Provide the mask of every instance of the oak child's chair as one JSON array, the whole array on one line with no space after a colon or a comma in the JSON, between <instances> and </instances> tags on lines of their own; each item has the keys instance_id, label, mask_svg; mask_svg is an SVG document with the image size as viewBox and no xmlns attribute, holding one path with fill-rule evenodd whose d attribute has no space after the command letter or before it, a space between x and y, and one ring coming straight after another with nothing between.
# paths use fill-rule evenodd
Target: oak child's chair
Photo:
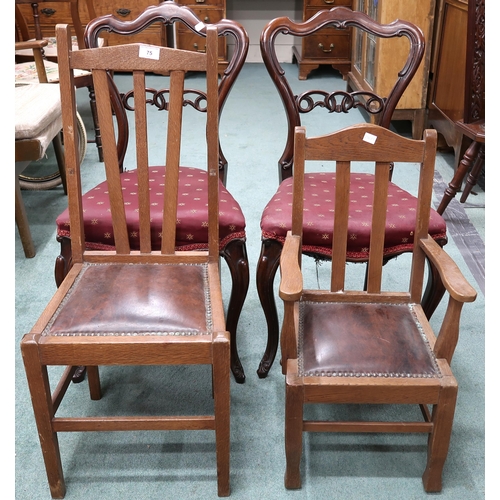
<instances>
[{"instance_id":1,"label":"oak child's chair","mask_svg":"<svg viewBox=\"0 0 500 500\"><path fill-rule=\"evenodd\" d=\"M231 368L237 382L244 382L245 374L238 354L236 340L237 325L249 285L249 271L246 247L245 217L238 203L225 186L227 171L227 161L219 147L220 209L219 222L220 254L227 263L232 279L231 293L227 309L227 328L231 335ZM206 249L208 242L204 226L206 217L206 184L202 181L204 174L200 169L189 166L182 166L179 172L179 183L182 187L178 210L178 228L176 245L178 249ZM125 41L127 35L136 34L150 25L156 11L160 14L153 22L162 22L166 25L180 23L202 37L206 37L206 26L189 7L167 1L158 6L149 7L133 21L123 22L110 15L101 17L92 24L92 30L86 29L86 42L89 47L96 47L98 42L97 34L106 31L122 35ZM114 240L108 200L102 183L85 193L82 199L84 208L83 221L88 249L114 250ZM234 41L232 57L219 82L219 112L221 113L229 93L244 63L248 49L248 36L244 28L237 22L225 19L214 24L219 37L228 36ZM128 117L134 109L132 92L123 91L121 96L117 88L110 82L114 97L117 126L118 155L121 171L127 152L129 129ZM57 218L57 238L61 245L60 255L56 258L55 269L56 283L58 287L71 268L72 262L68 209ZM127 199L125 210L129 223L130 245L135 250L139 249L137 205L133 187L137 180L138 170L129 169L120 176L128 181L124 188L124 195ZM153 250L159 250L161 245L163 193L157 190L151 206L151 229ZM167 88L147 88L150 104L158 107L158 114L168 111L165 102L168 92L168 78L163 83ZM186 94L184 105L202 113L206 110L203 89L191 88ZM161 182L165 169L164 164L156 164L157 168L150 172L151 182ZM75 381L82 379L78 375Z\"/></svg>"},{"instance_id":2,"label":"oak child's chair","mask_svg":"<svg viewBox=\"0 0 500 500\"><path fill-rule=\"evenodd\" d=\"M377 22L363 13L342 6L320 11L305 22L295 22L284 16L271 20L263 29L260 42L263 60L282 101L287 120L287 138L283 153L278 163L280 185L262 212L260 224L262 233L261 253L257 265L256 281L260 301L267 321L268 342L258 370L259 377L266 377L274 361L279 341L279 325L274 293L274 282L282 247L291 224L291 199L294 161L293 152L294 129L308 113L323 108L332 115L332 124L324 133L341 128L335 125L335 115L348 113L358 108L366 112L371 121L389 129L394 110L417 70L424 54L425 44L422 31L412 23L400 20L384 25ZM377 95L364 84L365 90L352 92L348 89L331 88L313 89L294 94L292 83L278 61L276 47L283 36L309 37L313 39L323 30L359 30L367 35L387 40L377 44L377 50L396 50L402 57L400 71L393 75L394 80L387 82L387 95ZM334 191L335 176L327 173L311 172L306 174L304 187L306 218L302 246L304 254L321 261L330 259L331 251L329 244L332 235L334 196L323 198L320 206L317 201L326 190ZM413 209L416 203L415 197L393 185L392 202L389 206L384 251L384 262L412 250L415 219ZM365 224L366 201L365 192L371 188L371 176L360 176L351 186L353 191L352 202L358 204L358 210L351 214L357 221L355 234L349 235L347 257L348 262L367 262L370 227ZM425 293L424 308L429 318L443 297L444 289L432 261L429 266L429 277ZM429 230L432 237L443 247L447 242L446 222L432 209ZM311 86L316 81L311 78Z\"/></svg>"},{"instance_id":3,"label":"oak child's chair","mask_svg":"<svg viewBox=\"0 0 500 500\"><path fill-rule=\"evenodd\" d=\"M218 48L217 27L200 26L207 38L207 53L190 52L164 47L136 44L72 51L68 25L58 25L56 29L60 70L73 265L34 327L21 341L21 348L52 498L64 498L65 487L57 433L68 431L207 430L215 431L218 495L229 496L230 410L230 340L225 323L219 272L219 249L218 74ZM140 401L132 416L125 416L119 408L114 414L88 417L60 416L56 413L69 387L78 387L70 383L75 367L87 365L91 400L101 399L99 366L105 366L108 378L121 365L141 367L156 365L207 365L212 387L207 396L214 401L210 414L172 415L160 416L147 410L150 401ZM114 236L114 250L90 250L86 248L80 170L75 139L75 93L73 71L81 66L92 71L103 141L104 160ZM206 225L208 248L204 250L176 251L176 228L181 132L186 72L199 71L206 76L206 145L201 152L206 157L204 173L197 176L197 182L206 184ZM111 71L133 72L137 171L135 195L137 199L140 245L136 250L131 248L122 186L128 181L120 174L109 85ZM148 188L154 168L149 167L146 80L149 72L169 73L171 84L168 100L168 119L163 136L166 141L166 161L165 178L155 189L164 191L161 249L152 250L150 200L156 194ZM50 385L48 370L54 365L66 367L59 385ZM176 399L169 400L168 389L158 382L156 399L175 405ZM168 386L183 383L172 374ZM152 14L162 17L162 4Z\"/></svg>"},{"instance_id":4,"label":"oak child's chair","mask_svg":"<svg viewBox=\"0 0 500 500\"><path fill-rule=\"evenodd\" d=\"M303 432L396 433L427 433L427 464L422 478L426 492L439 492L442 487L442 472L448 451L457 395L457 383L449 367L458 340L460 315L464 303L475 301L476 294L453 261L428 233L437 137L436 130L425 130L423 140L407 139L377 125L362 124L321 136L307 137L305 127L296 127L294 144L293 223L285 241L280 261L281 283L279 292L285 306L281 342L283 371L286 375L285 444L286 456L285 486L292 489L301 487L300 467ZM303 217L305 177L304 170L305 161L336 161L335 205L331 268L327 289L312 290L305 288L301 265L305 217ZM391 161L407 172L419 165L418 199L411 265L406 266L409 279L402 279L405 270L399 270L398 283L389 288L383 278L384 245L385 230L392 190L389 183ZM356 221L351 217L354 209L351 203L356 166L355 162L371 162L374 175L374 191L368 195L372 203L367 286L365 291L351 286L345 272L348 250L348 235ZM449 294L449 302L438 335L433 333L421 303L426 257L433 261ZM419 405L424 419L400 420L391 412L388 421L380 421L380 405L415 405ZM326 412L304 414L304 405L337 404ZM359 412L342 412L341 406L360 405ZM345 419L354 413L356 420ZM341 411L341 421L334 419Z\"/></svg>"}]
</instances>

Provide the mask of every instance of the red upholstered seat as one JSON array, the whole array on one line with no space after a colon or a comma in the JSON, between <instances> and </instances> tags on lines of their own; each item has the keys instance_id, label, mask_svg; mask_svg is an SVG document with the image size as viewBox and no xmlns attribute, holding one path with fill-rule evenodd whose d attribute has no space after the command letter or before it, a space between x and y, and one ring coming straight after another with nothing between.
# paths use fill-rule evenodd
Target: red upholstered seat
<instances>
[{"instance_id":1,"label":"red upholstered seat","mask_svg":"<svg viewBox=\"0 0 500 500\"><path fill-rule=\"evenodd\" d=\"M179 178L178 213L178 227L176 243L178 248L183 250L206 249L208 240L207 223L207 200L206 171L191 167L180 167ZM83 195L84 213L84 223L87 247L91 249L114 249L114 241L109 199L107 189L107 182L103 182ZM239 204L220 182L219 224L220 250L232 239L245 238L245 220ZM161 248L161 230L163 203L163 186L165 174L165 166L150 167L151 238L153 251ZM137 186L137 170L131 170L121 173L122 187L125 204L131 249L139 250L139 224ZM67 208L57 219L57 235L70 237L69 216Z\"/></svg>"},{"instance_id":2,"label":"red upholstered seat","mask_svg":"<svg viewBox=\"0 0 500 500\"><path fill-rule=\"evenodd\" d=\"M333 231L333 216L335 201L335 174L330 172L305 174L304 183L303 242L302 249L304 253L310 252L331 257L331 242ZM365 173L358 173L351 175L349 231L348 239L347 258L352 261L357 260L364 261L368 260L371 225L374 175ZM392 182L389 185L389 197L391 201L386 220L386 238L384 254L389 256L412 250L416 215L417 199L409 193ZM291 229L293 177L284 180L265 208L261 220L263 238L285 241L287 231ZM429 225L429 234L436 240L446 240L446 222L436 211L432 210ZM331 193L330 197L325 197L325 193Z\"/></svg>"}]
</instances>

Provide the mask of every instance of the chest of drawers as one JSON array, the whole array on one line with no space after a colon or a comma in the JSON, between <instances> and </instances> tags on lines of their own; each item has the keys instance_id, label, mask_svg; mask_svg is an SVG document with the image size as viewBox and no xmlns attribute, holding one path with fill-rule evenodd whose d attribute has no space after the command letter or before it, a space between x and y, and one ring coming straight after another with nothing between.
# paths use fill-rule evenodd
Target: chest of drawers
<instances>
[{"instance_id":1,"label":"chest of drawers","mask_svg":"<svg viewBox=\"0 0 500 500\"><path fill-rule=\"evenodd\" d=\"M424 57L417 71L408 87L403 94L393 115L394 120L407 120L412 122L412 134L414 139L421 139L425 123L427 90L429 74L429 64L433 38L433 32L435 5L435 0L418 0L418 2L406 2L398 0L353 0L353 9L364 12L372 18L383 24L387 24L397 19L409 21L416 25L422 30L425 40L425 52ZM347 78L348 84L351 90L372 91L380 95L387 95L397 76L397 71L402 67L407 56L407 42L402 38L393 40L377 39L357 31L353 34L352 47L352 69Z\"/></svg>"},{"instance_id":2,"label":"chest of drawers","mask_svg":"<svg viewBox=\"0 0 500 500\"><path fill-rule=\"evenodd\" d=\"M192 9L195 13L203 22L213 24L226 17L226 0L178 0L179 5L185 5ZM205 39L190 30L179 23L176 27L176 38L177 48L193 51L205 51ZM227 46L225 37L220 37L218 50L219 54L219 71L223 72L227 65Z\"/></svg>"},{"instance_id":3,"label":"chest of drawers","mask_svg":"<svg viewBox=\"0 0 500 500\"><path fill-rule=\"evenodd\" d=\"M135 19L146 7L160 3L161 0L79 0L78 7L80 21L83 28L93 17L108 14L112 14L122 20L126 21ZM44 37L54 37L55 25L59 23L67 23L73 26L73 20L71 13L70 2L65 1L47 2L38 2L38 9L41 31ZM165 30L162 26L154 25L136 35L126 36L127 43L141 42L159 45L166 45L167 40ZM28 2L18 5L27 23L31 36L35 38L32 6ZM106 38L109 45L117 45L123 43L121 35L104 34L102 38Z\"/></svg>"},{"instance_id":4,"label":"chest of drawers","mask_svg":"<svg viewBox=\"0 0 500 500\"><path fill-rule=\"evenodd\" d=\"M315 35L309 36L301 40L301 44L293 46L293 54L297 62L299 69L299 79L305 80L311 71L318 68L321 65L330 65L341 72L344 76L349 72L351 63L351 30L339 30L324 28ZM336 6L352 7L352 0L303 0L303 21L309 19L320 10L329 9Z\"/></svg>"}]
</instances>

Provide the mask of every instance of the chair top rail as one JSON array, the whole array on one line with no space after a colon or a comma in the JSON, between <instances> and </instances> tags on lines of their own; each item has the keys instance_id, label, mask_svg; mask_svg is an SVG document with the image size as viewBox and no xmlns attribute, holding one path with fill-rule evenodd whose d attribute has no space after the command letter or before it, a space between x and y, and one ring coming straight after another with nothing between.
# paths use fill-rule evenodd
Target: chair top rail
<instances>
[{"instance_id":1,"label":"chair top rail","mask_svg":"<svg viewBox=\"0 0 500 500\"><path fill-rule=\"evenodd\" d=\"M286 145L279 161L280 181L292 175L293 157L293 139L295 126L301 125L300 114L309 112L319 106L333 113L345 113L352 109L361 107L371 114L378 116L378 125L389 127L392 116L398 102L414 76L423 58L425 47L424 35L419 27L407 21L396 20L388 24L379 23L360 11L354 11L341 5L328 10L322 10L304 22L296 22L287 17L280 17L273 20L266 26L261 35L260 43L263 60L283 102L288 120L288 131ZM350 92L343 90L311 90L295 95L278 60L275 46L277 35L288 35L302 37L310 35L325 27L342 30L357 28L381 38L405 37L410 41L407 59L399 72L392 89L386 97L366 90Z\"/></svg>"}]
</instances>

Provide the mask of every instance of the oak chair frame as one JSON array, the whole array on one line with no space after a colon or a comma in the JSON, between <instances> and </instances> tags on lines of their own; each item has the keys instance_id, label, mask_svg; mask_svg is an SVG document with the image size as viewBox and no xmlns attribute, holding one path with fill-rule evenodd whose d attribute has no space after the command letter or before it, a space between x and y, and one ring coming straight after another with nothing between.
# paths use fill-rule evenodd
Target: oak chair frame
<instances>
[{"instance_id":1,"label":"oak chair frame","mask_svg":"<svg viewBox=\"0 0 500 500\"><path fill-rule=\"evenodd\" d=\"M181 23L200 36L205 37L207 24L203 23L189 7L179 5L174 2L166 1L161 4L161 12L154 6L149 7L133 21L123 21L111 15L102 16L89 23L84 33L85 45L90 48L98 47L99 34L106 32L122 35L132 35L140 32L155 22L162 22L168 27L176 23ZM237 326L249 286L249 269L245 238L235 238L230 241L219 251L228 266L232 281L231 293L227 311L227 328L231 333L231 369L236 381L243 384L245 380L245 372L239 357L237 346ZM218 108L221 115L228 96L245 61L249 45L249 37L242 25L232 20L223 19L213 24L217 29L218 37L227 36L232 37L235 45L232 57L222 74L218 90L219 95ZM57 237L61 246L60 253L55 262L55 279L58 287L71 268L72 260L70 239L64 236ZM127 118L125 117L117 123L117 139L119 147L120 170L123 168L123 161L126 153L129 133ZM110 84L115 114L125 116L124 96L120 94L110 78ZM225 186L227 178L228 163L219 143L219 177ZM160 14L154 16L155 8Z\"/></svg>"},{"instance_id":2,"label":"oak chair frame","mask_svg":"<svg viewBox=\"0 0 500 500\"><path fill-rule=\"evenodd\" d=\"M66 492L57 434L69 431L180 430L215 430L218 495L229 496L230 414L230 337L226 329L219 275L218 204L218 85L217 28L206 25L207 47L206 55L157 46L158 59L141 58L141 44L97 48L72 52L68 25L58 25L56 29L61 70L61 91L67 172L68 194L72 233L72 267L32 330L21 340L21 348L52 498L63 498ZM58 417L56 413L78 366L87 366L91 400L101 399L98 365L212 365L213 415L162 416L152 415L130 416ZM180 252L175 250L175 229L180 142L184 73L191 70L207 72L207 173L209 198L208 225L209 243L207 251ZM80 170L75 133L76 109L73 69L84 66L92 69L103 142L103 149L115 231L116 251L86 250L82 211ZM138 191L140 198L141 249L137 251L130 250L119 172L108 71L133 71L136 100L137 160L140 177ZM170 70L173 87L169 100L166 189L161 251L151 251L149 214L147 138L145 72ZM150 331L151 317L142 313L140 306L135 322L120 322L120 315L131 313L141 296L149 307L155 307L148 297L158 293L158 330ZM181 315L185 325L193 325L185 333L176 331L178 309L165 306L180 293L183 287L189 312ZM117 269L129 282L127 287L107 287L102 276ZM95 309L83 306L88 301L76 300L79 294L87 294L87 300L98 300L97 309L104 302L101 313L106 315L109 309L108 322L100 315L96 324L92 322ZM59 383L52 393L47 368L52 365L67 366ZM191 302L205 304L200 327L195 323ZM175 288L155 285L158 280L167 277L178 274L178 284ZM193 276L204 285L198 290L183 284L182 276ZM126 311L120 310L121 299L129 301ZM80 327L73 327L74 318L80 318Z\"/></svg>"},{"instance_id":3,"label":"oak chair frame","mask_svg":"<svg viewBox=\"0 0 500 500\"><path fill-rule=\"evenodd\" d=\"M300 466L303 432L412 433L428 433L427 463L423 476L424 489L428 492L441 491L442 473L449 446L457 393L457 384L450 367L459 336L459 321L463 303L475 301L476 293L449 255L427 234L437 140L436 130L426 130L421 141L403 138L384 128L368 124L355 126L323 136L307 137L304 126L295 128L295 155L293 225L287 236L280 262L281 282L279 292L285 307L281 339L282 369L286 376L285 442L286 456L285 487L292 489L301 488ZM306 290L301 269L303 178L306 160L335 161L337 175L335 217L330 280L328 290ZM409 161L420 165L417 225L407 291L384 290L382 286L383 260L383 242L390 164L398 162L397 168L404 168ZM373 161L375 181L367 290L361 291L347 287L345 273L351 161ZM304 418L304 404L418 404L424 421L376 421L372 419L351 421L317 420ZM438 334L433 333L421 303L426 258L431 259L440 274L449 296L448 306ZM312 305L317 306L324 329L313 329ZM373 143L366 141L366 133L377 139ZM395 326L390 320L391 316L397 318ZM368 312L359 320L362 309Z\"/></svg>"}]
</instances>

